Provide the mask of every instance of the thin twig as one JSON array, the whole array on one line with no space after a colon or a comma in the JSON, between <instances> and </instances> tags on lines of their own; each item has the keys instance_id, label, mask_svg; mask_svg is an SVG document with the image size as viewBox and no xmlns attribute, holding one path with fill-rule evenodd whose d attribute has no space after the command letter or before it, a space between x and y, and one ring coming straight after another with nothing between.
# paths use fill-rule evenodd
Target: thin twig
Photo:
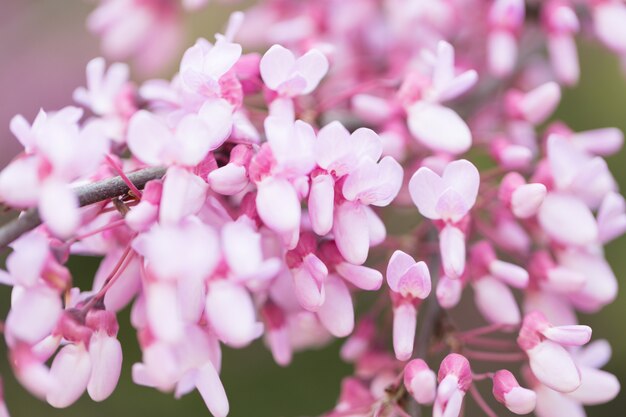
<instances>
[{"instance_id":1,"label":"thin twig","mask_svg":"<svg viewBox=\"0 0 626 417\"><path fill-rule=\"evenodd\" d=\"M74 189L81 207L96 203L127 194L130 190L128 186L120 176L119 176L92 183L75 187ZM15 219L0 228L0 250L4 249L15 240L27 232L35 228L41 224L41 220L37 208L31 208ZM148 181L162 178L167 169L163 167L150 167L128 174L127 177L138 189L143 189L145 185Z\"/></svg>"}]
</instances>

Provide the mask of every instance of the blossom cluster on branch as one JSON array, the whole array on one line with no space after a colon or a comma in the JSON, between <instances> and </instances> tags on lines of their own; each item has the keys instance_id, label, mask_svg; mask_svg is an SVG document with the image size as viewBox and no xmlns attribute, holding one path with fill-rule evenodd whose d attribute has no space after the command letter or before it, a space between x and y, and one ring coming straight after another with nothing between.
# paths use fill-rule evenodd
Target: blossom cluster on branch
<instances>
[{"instance_id":1,"label":"blossom cluster on branch","mask_svg":"<svg viewBox=\"0 0 626 417\"><path fill-rule=\"evenodd\" d=\"M621 149L623 133L611 127L576 133L562 122L546 123L560 102L562 85L575 85L580 75L575 40L579 32L592 36L619 55L626 55L626 6L620 1L433 0L414 2L395 0L265 0L246 13L235 12L214 42L199 38L184 54L172 80L154 79L138 85L129 80L129 66L96 58L86 66L87 85L74 91L75 105L48 112L41 110L32 123L18 115L9 126L25 150L0 172L0 202L38 217L13 241L0 282L12 286L11 308L2 328L15 375L25 388L54 407L69 407L86 391L94 401L104 401L114 390L120 376L124 348L118 339L117 313L128 306L143 356L132 368L133 382L180 396L197 389L214 417L226 417L230 407L220 377L222 346L242 348L262 337L277 364L287 366L297 351L345 338L341 358L354 364L355 374L343 381L338 403L325 417L412 416L423 406L431 406L435 417L461 416L466 394L491 417L498 402L517 415L534 412L538 417L585 416L584 406L611 401L621 387L613 375L600 369L612 355L607 340L591 340L591 327L580 324L576 313L595 313L615 299L618 283L603 253L603 245L626 232L626 204L603 158ZM166 58L178 35L178 0L105 0L90 17L89 27L102 34L105 53L136 57L149 66ZM89 292L77 288L90 278L73 276L66 263L74 254L103 257ZM377 300L356 318L353 302L361 291L377 292ZM125 183L124 191L111 197L111 180ZM244 53L242 46L264 48L264 53ZM186 7L200 7L204 1L183 1ZM386 233L391 223L401 232ZM0 401L0 417L9 415Z\"/></svg>"}]
</instances>

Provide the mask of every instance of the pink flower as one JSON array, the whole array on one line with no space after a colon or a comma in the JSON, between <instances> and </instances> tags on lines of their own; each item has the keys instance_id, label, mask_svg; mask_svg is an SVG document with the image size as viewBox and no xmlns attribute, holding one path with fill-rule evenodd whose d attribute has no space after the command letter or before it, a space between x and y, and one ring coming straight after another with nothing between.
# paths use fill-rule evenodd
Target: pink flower
<instances>
[{"instance_id":1,"label":"pink flower","mask_svg":"<svg viewBox=\"0 0 626 417\"><path fill-rule=\"evenodd\" d=\"M478 78L475 71L469 70L457 75L455 74L454 55L454 47L443 40L438 43L436 56L430 57L430 64L432 68L432 73L426 81L422 81L418 75L415 79L407 78L403 87L409 98L416 93L420 99L416 101L409 100L407 112L408 116L407 120L409 129L412 135L421 143L432 150L456 155L467 151L471 145L472 139L471 133L467 125L456 112L440 104L441 102L453 99L468 91L476 82Z\"/></svg>"},{"instance_id":2,"label":"pink flower","mask_svg":"<svg viewBox=\"0 0 626 417\"><path fill-rule=\"evenodd\" d=\"M449 163L441 176L437 174L430 169L425 167L420 168L412 177L409 184L409 188L413 201L422 215L433 220L443 220L447 222L458 222L466 215L475 203L478 191L479 181L479 173L475 166L467 160L460 160Z\"/></svg>"},{"instance_id":3,"label":"pink flower","mask_svg":"<svg viewBox=\"0 0 626 417\"><path fill-rule=\"evenodd\" d=\"M394 307L393 340L395 355L400 360L407 360L412 356L417 316L417 305L431 293L431 282L429 270L424 262L417 262L409 255L401 251L395 251L390 260L387 269L387 282L393 294Z\"/></svg>"},{"instance_id":4,"label":"pink flower","mask_svg":"<svg viewBox=\"0 0 626 417\"><path fill-rule=\"evenodd\" d=\"M262 79L268 88L277 92L280 96L291 97L308 94L314 90L328 71L329 66L328 61L324 55L316 49L312 49L302 56L296 59L293 53L287 49L279 45L273 45L263 56L260 63L260 70Z\"/></svg>"},{"instance_id":5,"label":"pink flower","mask_svg":"<svg viewBox=\"0 0 626 417\"><path fill-rule=\"evenodd\" d=\"M580 372L568 351L562 346L580 346L586 344L591 336L591 329L587 326L576 325L566 326L552 326L546 319L544 315L538 312L534 312L526 315L518 339L519 346L528 354L530 367L535 377L545 385L557 391L566 393L575 391L581 384Z\"/></svg>"},{"instance_id":6,"label":"pink flower","mask_svg":"<svg viewBox=\"0 0 626 417\"><path fill-rule=\"evenodd\" d=\"M456 417L460 415L463 399L472 382L472 376L470 366L468 360L463 356L455 353L451 353L445 357L440 366L438 374L438 380L439 384L433 410L433 417Z\"/></svg>"},{"instance_id":7,"label":"pink flower","mask_svg":"<svg viewBox=\"0 0 626 417\"><path fill-rule=\"evenodd\" d=\"M219 147L230 135L232 127L232 108L225 100L212 100L205 103L200 109L198 114L190 114L181 119L179 123L172 129L161 119L146 111L139 111L130 119L128 131L128 145L132 152L143 162L150 165L158 165L166 163L174 163L186 166L194 166L201 162L209 152Z\"/></svg>"}]
</instances>

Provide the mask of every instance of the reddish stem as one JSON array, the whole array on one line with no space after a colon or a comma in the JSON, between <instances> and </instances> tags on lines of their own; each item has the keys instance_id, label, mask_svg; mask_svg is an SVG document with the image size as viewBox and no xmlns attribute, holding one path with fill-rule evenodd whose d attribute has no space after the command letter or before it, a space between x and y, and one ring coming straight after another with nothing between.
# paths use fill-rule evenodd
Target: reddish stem
<instances>
[{"instance_id":1,"label":"reddish stem","mask_svg":"<svg viewBox=\"0 0 626 417\"><path fill-rule=\"evenodd\" d=\"M505 362L517 362L526 360L527 358L525 354L521 352L508 353L492 352L476 351L467 349L463 349L463 353L467 358L472 359L484 361Z\"/></svg>"},{"instance_id":2,"label":"reddish stem","mask_svg":"<svg viewBox=\"0 0 626 417\"><path fill-rule=\"evenodd\" d=\"M118 165L110 156L111 155L106 155L106 161L120 177L129 188L132 193L139 199L141 199L142 195L141 191L137 188L133 182L129 179L123 171Z\"/></svg>"},{"instance_id":3,"label":"reddish stem","mask_svg":"<svg viewBox=\"0 0 626 417\"><path fill-rule=\"evenodd\" d=\"M497 414L493 410L487 403L478 390L474 385L471 385L469 390L474 400L477 404L484 412L486 416L491 417L497 417Z\"/></svg>"}]
</instances>

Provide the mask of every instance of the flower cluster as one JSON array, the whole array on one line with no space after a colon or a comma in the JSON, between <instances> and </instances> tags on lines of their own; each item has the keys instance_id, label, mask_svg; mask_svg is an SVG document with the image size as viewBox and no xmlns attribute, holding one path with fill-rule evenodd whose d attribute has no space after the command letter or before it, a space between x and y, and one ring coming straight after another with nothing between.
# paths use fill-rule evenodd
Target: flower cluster
<instances>
[{"instance_id":1,"label":"flower cluster","mask_svg":"<svg viewBox=\"0 0 626 417\"><path fill-rule=\"evenodd\" d=\"M287 366L295 352L347 336L340 356L355 365L355 375L344 380L338 404L326 416L410 416L416 407L432 404L434 417L459 417L467 394L491 417L495 401L517 414L535 412L537 416L584 415L583 406L611 401L621 389L615 376L599 369L611 358L608 341L591 339L591 328L578 323L577 312L594 313L615 299L618 283L603 255L603 245L626 231L626 204L603 158L620 150L623 133L611 128L576 133L559 121L544 125L560 101L561 85L575 84L579 74L574 37L583 27L578 18L588 18L596 37L614 52L626 55L626 45L620 45L626 6L617 0L580 1L589 13L581 16L568 0L526 3L522 0L419 2L352 0L311 2L272 0L257 4L248 14L235 13L213 43L203 38L186 50L174 78L131 83L127 65L95 59L87 65L87 86L77 89L73 97L80 106L39 113L31 125L22 115L13 118L10 129L25 149L0 174L0 201L42 221L13 240L0 282L13 287L10 309L3 330L15 376L25 388L54 407L68 407L86 391L95 402L105 400L117 386L123 358L116 313L128 306L143 356L132 368L133 382L180 396L197 389L214 417L227 416L230 404L220 378L222 346L241 348L262 337L277 364ZM135 54L152 65L165 58L175 36L177 0L107 0L90 16L90 27L102 34L105 51L123 57ZM74 255L102 256L91 291L81 291L66 263ZM378 300L357 318L353 301L360 291L378 291ZM459 316L461 299L472 298L477 314L470 327ZM400 233L387 234L387 226L408 213L414 219ZM264 54L244 53L243 46L270 45ZM477 386L491 380L492 398L486 401ZM185 7L200 7L204 1L183 1Z\"/></svg>"}]
</instances>

